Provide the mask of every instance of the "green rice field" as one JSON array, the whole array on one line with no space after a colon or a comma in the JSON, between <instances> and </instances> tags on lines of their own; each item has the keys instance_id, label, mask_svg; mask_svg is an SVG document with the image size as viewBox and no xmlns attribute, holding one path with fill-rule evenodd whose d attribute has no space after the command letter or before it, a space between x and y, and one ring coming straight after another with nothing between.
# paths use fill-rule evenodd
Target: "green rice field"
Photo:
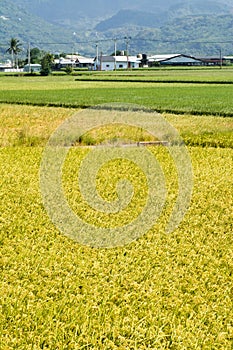
<instances>
[{"instance_id":1,"label":"green rice field","mask_svg":"<svg viewBox=\"0 0 233 350\"><path fill-rule=\"evenodd\" d=\"M160 70L116 73L123 80L133 73L140 82L126 81L115 82L115 73L95 73L88 72L79 76L0 76L0 227L1 271L0 293L1 297L0 350L79 350L83 349L158 350L168 349L177 350L231 350L233 346L233 190L233 71L229 68L199 70ZM149 152L158 160L164 175L166 186L166 200L159 218L147 232L130 244L111 248L97 248L79 243L64 235L52 222L44 206L40 186L40 168L44 150L49 137L63 121L90 106L114 102L138 104L160 112L165 120L177 130L183 139L189 153L192 164L193 185L190 205L180 225L171 233L167 234L166 227L178 195L177 172L174 162L166 148L162 146L148 148ZM90 152L88 147L80 148L77 141L76 147L71 147L63 167L62 182L67 201L74 212L93 225L123 225L139 215L146 201L148 185L142 172L135 164L118 159L102 167L96 180L96 187L104 200L111 202L117 199L116 185L123 177L131 182L134 188L133 202L120 213L97 213L86 202L80 193L77 175L84 157ZM122 138L147 141L149 136L141 130L114 125L100 129L94 129L86 133L80 141L82 145L94 145L106 139L111 141ZM147 82L154 79L166 80L170 77L177 82ZM97 77L106 81L96 81ZM85 80L76 80L84 76Z\"/></svg>"},{"instance_id":2,"label":"green rice field","mask_svg":"<svg viewBox=\"0 0 233 350\"><path fill-rule=\"evenodd\" d=\"M189 113L194 115L203 114L209 115L232 116L233 104L232 94L233 70L222 71L214 71L213 75L218 82L214 80L209 84L209 71L207 77L202 77L202 83L195 83L192 81L200 76L200 70L195 75L192 69L188 80L187 73L183 83L177 81L173 83L165 82L170 76L170 70L161 82L148 82L149 72L143 77L141 82L116 81L106 72L102 76L106 81L78 81L77 77L69 76L55 76L48 79L45 77L14 77L0 76L0 102L5 103L12 103L36 105L41 105L80 108L84 108L98 104L115 102L124 103L136 103L153 109L159 112L178 113ZM173 79L178 80L179 70L175 76L173 72ZM227 78L228 83L220 84L220 81L225 83ZM224 77L220 74L224 71ZM141 77L141 71L137 75Z\"/></svg>"}]
</instances>

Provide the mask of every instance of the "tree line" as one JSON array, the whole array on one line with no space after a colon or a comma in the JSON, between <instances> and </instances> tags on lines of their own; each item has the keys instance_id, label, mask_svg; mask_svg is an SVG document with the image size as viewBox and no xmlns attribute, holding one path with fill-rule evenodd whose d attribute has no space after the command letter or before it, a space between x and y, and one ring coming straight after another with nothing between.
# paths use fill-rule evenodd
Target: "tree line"
<instances>
[{"instance_id":1,"label":"tree line","mask_svg":"<svg viewBox=\"0 0 233 350\"><path fill-rule=\"evenodd\" d=\"M24 60L19 61L18 56L19 54L22 50L20 41L16 38L11 38L8 49L7 48L6 53L9 53L11 56L11 63L13 68L19 68L19 65L23 66L26 64L37 64L35 63L41 64L41 75L48 75L50 74L52 70L52 66L54 59L54 55L48 52L43 51L38 48L34 48L30 49L30 53L29 55L27 51L27 58Z\"/></svg>"}]
</instances>

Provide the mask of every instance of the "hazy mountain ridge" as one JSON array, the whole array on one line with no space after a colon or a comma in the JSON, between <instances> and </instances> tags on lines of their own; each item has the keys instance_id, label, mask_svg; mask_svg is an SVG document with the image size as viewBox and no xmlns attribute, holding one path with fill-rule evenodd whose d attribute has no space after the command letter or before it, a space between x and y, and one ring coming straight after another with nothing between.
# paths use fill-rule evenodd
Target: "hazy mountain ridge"
<instances>
[{"instance_id":1,"label":"hazy mountain ridge","mask_svg":"<svg viewBox=\"0 0 233 350\"><path fill-rule=\"evenodd\" d=\"M199 0L179 0L155 1L147 0L143 2L135 0L109 2L105 0L90 1L85 3L77 0L66 0L66 2L57 0L1 0L0 17L0 41L2 54L6 48L11 37L16 37L23 42L24 47L30 41L33 46L52 51L78 52L85 55L95 55L97 41L99 45L99 50L106 54L113 52L114 44L113 38L117 38L117 49L125 49L125 36L131 36L129 48L133 55L139 52L158 53L182 52L197 55L217 55L220 47L225 54L233 54L233 48L231 43L220 44L215 41L227 41L233 38L233 5L231 0L208 0L204 2Z\"/></svg>"},{"instance_id":2,"label":"hazy mountain ridge","mask_svg":"<svg viewBox=\"0 0 233 350\"><path fill-rule=\"evenodd\" d=\"M108 19L101 22L96 25L95 28L98 31L105 31L111 29L133 25L145 27L157 28L165 22L165 16L158 15L153 13L148 13L143 11L135 10L120 10L117 14Z\"/></svg>"},{"instance_id":3,"label":"hazy mountain ridge","mask_svg":"<svg viewBox=\"0 0 233 350\"><path fill-rule=\"evenodd\" d=\"M54 0L15 0L15 3L23 5L25 8L30 9L31 12L44 18L51 21L55 19L67 17L74 19L78 16L85 16L93 18L96 17L109 17L117 12L122 9L131 9L144 11L151 12L158 10L162 11L165 8L167 8L174 3L174 0L167 0L166 3L162 0L157 0L156 2L151 0L139 1L141 0L117 0L113 1L101 0L89 0L88 2L84 2L79 0L68 0L64 1Z\"/></svg>"},{"instance_id":4,"label":"hazy mountain ridge","mask_svg":"<svg viewBox=\"0 0 233 350\"><path fill-rule=\"evenodd\" d=\"M180 2L173 4L168 10L153 12L155 13L136 10L121 10L116 14L109 18L105 20L100 22L95 28L97 30L102 31L127 25L135 25L147 27L152 27L158 28L162 25L169 22L170 19L178 18L182 18L191 15L212 15L229 14L231 11L231 6L227 6L222 3L214 1L204 1L197 0L191 3L186 1Z\"/></svg>"},{"instance_id":5,"label":"hazy mountain ridge","mask_svg":"<svg viewBox=\"0 0 233 350\"><path fill-rule=\"evenodd\" d=\"M21 4L24 8L37 15L51 22L61 19L67 18L73 21L77 21L79 17L86 17L95 18L100 17L105 18L109 18L121 10L136 10L151 13L159 14L166 11L170 13L180 11L182 15L183 9L188 15L187 11L202 14L208 14L213 13L218 14L227 13L228 9L233 7L232 0L208 0L204 1L196 0L167 0L166 2L162 0L144 0L143 2L139 0L116 0L112 2L105 0L89 0L87 3L79 0L68 0L64 1L54 0L15 0L15 4Z\"/></svg>"},{"instance_id":6,"label":"hazy mountain ridge","mask_svg":"<svg viewBox=\"0 0 233 350\"><path fill-rule=\"evenodd\" d=\"M75 41L80 40L84 41L82 45L79 44L80 50L84 50L89 49L84 40L85 35L77 33L74 37L74 31L70 28L49 23L42 18L30 13L28 10L20 5L16 5L14 1L8 0L1 0L0 17L0 53L2 57L8 48L11 37L16 37L22 43L22 51L21 56L25 55L29 44L30 43L32 47L37 47L46 51L46 50L54 52L58 51L72 52L75 50Z\"/></svg>"},{"instance_id":7,"label":"hazy mountain ridge","mask_svg":"<svg viewBox=\"0 0 233 350\"><path fill-rule=\"evenodd\" d=\"M58 26L52 24L37 16L33 15L24 8L20 6L15 5L13 1L5 0L1 0L0 17L0 28L1 42L2 44L5 40L9 40L12 36L17 37L23 41L32 41L30 42L41 40L54 41L57 36L57 43L60 34L63 38L70 35L70 31L67 31ZM55 37L54 32L56 35Z\"/></svg>"}]
</instances>

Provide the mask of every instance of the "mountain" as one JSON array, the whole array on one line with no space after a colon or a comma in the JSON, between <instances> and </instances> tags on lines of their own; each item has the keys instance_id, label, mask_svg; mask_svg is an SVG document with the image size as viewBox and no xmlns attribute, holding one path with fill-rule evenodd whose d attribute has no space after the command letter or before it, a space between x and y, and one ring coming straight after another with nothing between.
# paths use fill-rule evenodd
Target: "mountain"
<instances>
[{"instance_id":1,"label":"mountain","mask_svg":"<svg viewBox=\"0 0 233 350\"><path fill-rule=\"evenodd\" d=\"M106 31L110 29L118 28L123 27L127 27L132 25L144 27L158 28L159 26L160 25L164 23L166 17L152 13L136 10L120 10L118 13L110 18L100 22L95 27L96 30L102 32Z\"/></svg>"},{"instance_id":2,"label":"mountain","mask_svg":"<svg viewBox=\"0 0 233 350\"><path fill-rule=\"evenodd\" d=\"M22 42L25 55L29 41L32 47L54 52L78 52L84 55L95 55L97 42L99 51L108 54L114 51L114 39L117 39L117 49L122 50L126 48L125 37L130 37L129 49L132 54L143 52L154 54L175 52L196 55L218 55L220 47L224 54L232 54L233 20L233 5L232 0L166 0L139 0L116 0L112 2L105 0L90 0L86 2L78 0L1 0L0 15L0 55L4 56L11 37L16 37Z\"/></svg>"},{"instance_id":3,"label":"mountain","mask_svg":"<svg viewBox=\"0 0 233 350\"><path fill-rule=\"evenodd\" d=\"M212 56L219 57L220 48L222 51L223 55L232 55L233 51L232 43L233 31L233 15L223 15L219 16L203 15L194 15L171 19L159 28L131 26L127 27L123 32L121 27L106 31L105 36L109 37L109 42L111 46L111 52L113 52L113 40L111 44L111 39L115 37L120 38L129 37L129 49L130 53L135 54L139 52L144 52L150 54L161 53L165 54L174 53L182 53L197 56ZM117 41L117 48L126 49L126 40L121 39Z\"/></svg>"},{"instance_id":4,"label":"mountain","mask_svg":"<svg viewBox=\"0 0 233 350\"><path fill-rule=\"evenodd\" d=\"M219 13L226 13L229 7L233 8L232 0L208 0L204 1L196 0L143 0L145 1L137 0L117 0L113 1L105 0L88 0L90 1L72 0L15 0L16 4L20 5L34 14L50 22L68 19L72 21L78 21L80 17L85 17L94 18L99 17L104 18L108 18L123 9L143 11L150 13L156 13L158 14L165 11L176 11L176 8L186 8L188 12L195 10L200 9L200 14Z\"/></svg>"},{"instance_id":5,"label":"mountain","mask_svg":"<svg viewBox=\"0 0 233 350\"><path fill-rule=\"evenodd\" d=\"M201 1L203 0L195 0L193 1L188 1L174 2L174 4L173 5L169 7L169 11L168 15L173 16L180 17L190 15L213 15L230 14L228 13L233 11L233 5L231 1L226 1L226 2L218 0L213 1L211 0Z\"/></svg>"},{"instance_id":6,"label":"mountain","mask_svg":"<svg viewBox=\"0 0 233 350\"><path fill-rule=\"evenodd\" d=\"M21 56L26 55L29 41L32 47L37 47L46 51L50 51L55 52L57 51L70 53L76 50L75 43L78 40L82 40L84 43L79 45L81 50L87 50L88 46L85 42L83 33L78 33L74 35L72 28L66 27L49 22L40 17L33 14L20 5L16 5L14 0L1 0L0 15L0 55L4 56L6 50L9 46L10 39L15 36L22 44L22 51Z\"/></svg>"},{"instance_id":7,"label":"mountain","mask_svg":"<svg viewBox=\"0 0 233 350\"><path fill-rule=\"evenodd\" d=\"M176 18L181 18L192 15L212 15L229 14L233 8L225 4L214 1L204 1L197 0L192 2L186 1L175 3L167 9L162 10L158 10L154 12L148 12L137 10L128 9L120 11L109 18L106 19L97 24L95 28L98 31L105 31L110 29L122 27L131 25L135 25L145 27L152 27L158 28L167 22L171 19Z\"/></svg>"},{"instance_id":8,"label":"mountain","mask_svg":"<svg viewBox=\"0 0 233 350\"><path fill-rule=\"evenodd\" d=\"M27 42L30 40L31 42L42 41L52 41L59 42L58 38L61 35L67 39L70 34L68 30L63 30L60 26L56 26L48 22L37 16L33 15L26 10L20 7L15 5L13 1L5 0L1 0L0 17L0 28L1 42L8 40L13 36L17 36L21 41Z\"/></svg>"},{"instance_id":9,"label":"mountain","mask_svg":"<svg viewBox=\"0 0 233 350\"><path fill-rule=\"evenodd\" d=\"M106 18L116 13L122 9L131 9L149 12L153 12L158 10L161 11L167 8L173 4L174 0L168 0L165 2L162 0L146 0L142 1L138 0L117 0L113 1L105 0L90 0L88 1L74 0L15 0L15 3L23 6L28 9L33 13L47 20L52 21L67 18L74 20L77 20L79 16L89 17L93 18L98 17ZM177 3L180 0L175 0Z\"/></svg>"},{"instance_id":10,"label":"mountain","mask_svg":"<svg viewBox=\"0 0 233 350\"><path fill-rule=\"evenodd\" d=\"M181 52L186 54L190 54L194 56L204 56L208 55L219 56L220 48L224 55L232 54L233 50L232 43L230 39L233 35L233 14L227 15L191 15L180 18L175 18L171 19L159 29L159 41L156 49L162 52L174 51L172 52Z\"/></svg>"}]
</instances>

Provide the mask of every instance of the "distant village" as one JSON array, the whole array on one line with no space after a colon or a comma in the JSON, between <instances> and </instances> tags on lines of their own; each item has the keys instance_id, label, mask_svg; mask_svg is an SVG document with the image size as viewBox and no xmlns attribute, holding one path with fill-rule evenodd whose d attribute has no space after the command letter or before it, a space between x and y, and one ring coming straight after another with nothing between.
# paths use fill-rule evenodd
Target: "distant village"
<instances>
[{"instance_id":1,"label":"distant village","mask_svg":"<svg viewBox=\"0 0 233 350\"><path fill-rule=\"evenodd\" d=\"M161 66L220 66L233 64L233 56L205 57L195 57L183 54L163 54L149 55L145 54L131 55L127 55L125 51L121 51L118 55L104 55L102 54L95 57L87 57L77 54L67 54L65 57L55 58L53 62L53 70L65 70L68 66L72 69L83 69L97 71L108 71L129 69L150 68ZM22 67L12 67L12 60L8 60L0 64L0 72L40 72L41 68L41 65L36 63L28 63Z\"/></svg>"}]
</instances>

